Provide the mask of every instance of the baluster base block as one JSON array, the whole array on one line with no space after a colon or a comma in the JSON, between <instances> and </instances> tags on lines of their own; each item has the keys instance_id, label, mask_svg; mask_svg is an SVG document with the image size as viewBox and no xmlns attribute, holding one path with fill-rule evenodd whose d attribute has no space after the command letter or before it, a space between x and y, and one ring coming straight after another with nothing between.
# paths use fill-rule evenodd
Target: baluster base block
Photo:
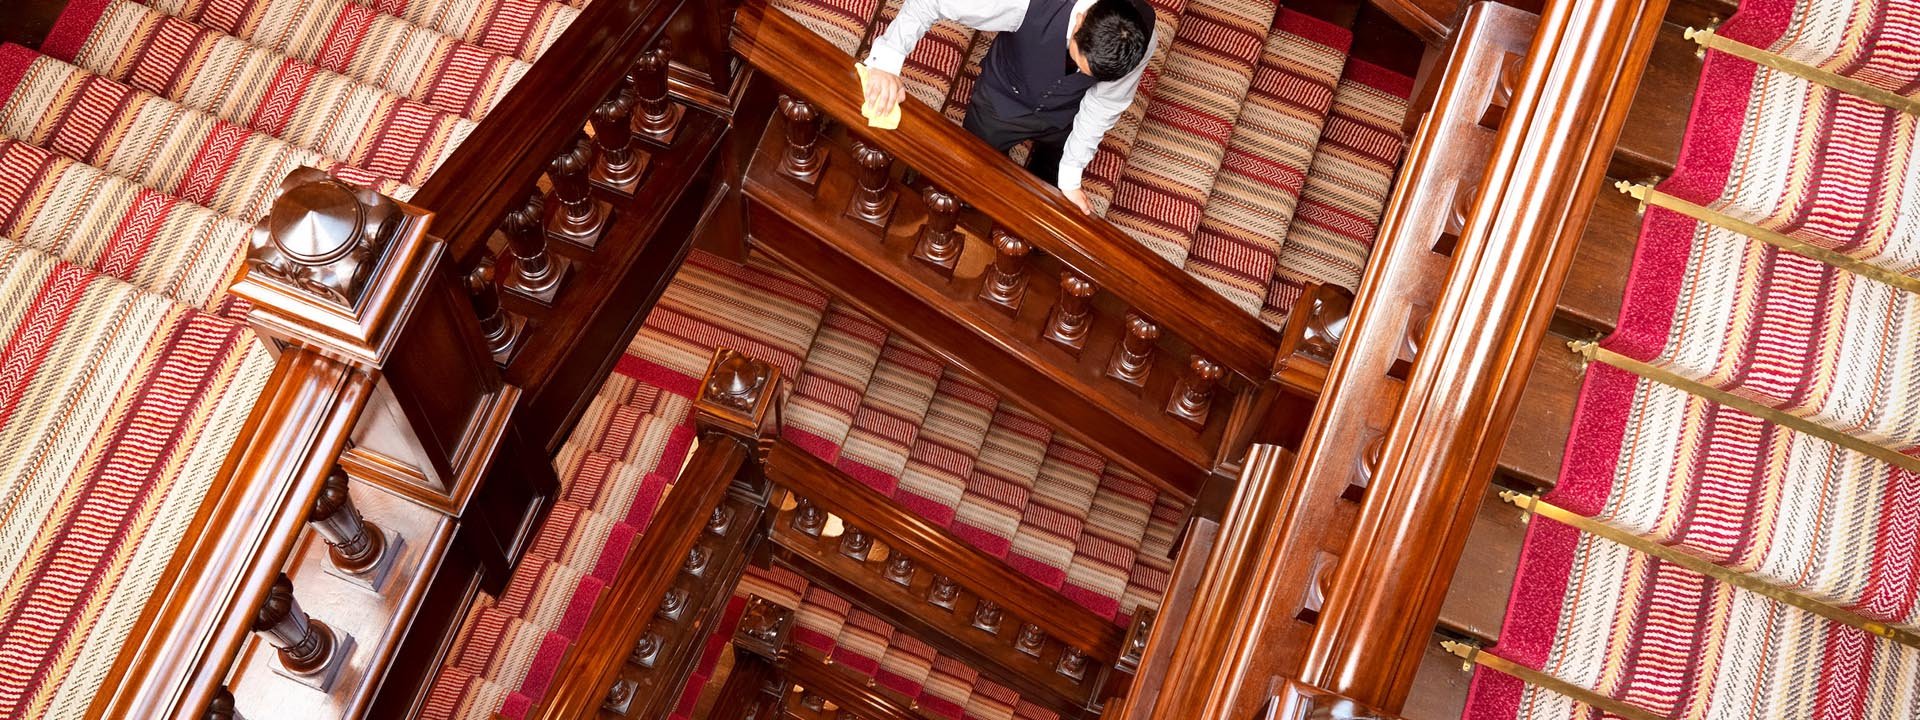
<instances>
[{"instance_id":1,"label":"baluster base block","mask_svg":"<svg viewBox=\"0 0 1920 720\"><path fill-rule=\"evenodd\" d=\"M1191 379L1183 377L1176 383L1165 407L1165 412L1198 432L1203 432L1213 404L1218 398L1201 406L1196 412L1181 401L1187 394L1191 386ZM1214 392L1219 392L1217 387Z\"/></svg>"},{"instance_id":2,"label":"baluster base block","mask_svg":"<svg viewBox=\"0 0 1920 720\"><path fill-rule=\"evenodd\" d=\"M1085 348L1090 326L1093 322L1092 309L1088 309L1088 316L1077 335L1069 336L1060 332L1062 325L1059 318L1064 309L1056 303L1049 311L1042 338L1067 352L1077 358Z\"/></svg>"},{"instance_id":3,"label":"baluster base block","mask_svg":"<svg viewBox=\"0 0 1920 720\"><path fill-rule=\"evenodd\" d=\"M570 259L548 251L548 256L552 265L549 279L539 287L529 286L525 278L518 272L517 268L509 268L509 273L501 285L503 289L516 295L544 306L551 306L565 283L573 264Z\"/></svg>"},{"instance_id":4,"label":"baluster base block","mask_svg":"<svg viewBox=\"0 0 1920 720\"><path fill-rule=\"evenodd\" d=\"M330 628L320 620L310 618L309 622L317 632L325 632L331 635L332 646L328 652L326 663L308 673L288 669L277 655L269 664L276 674L324 693L330 692L332 685L350 660L354 646L354 640L352 636Z\"/></svg>"},{"instance_id":5,"label":"baluster base block","mask_svg":"<svg viewBox=\"0 0 1920 720\"><path fill-rule=\"evenodd\" d=\"M1105 376L1111 379L1139 389L1145 389L1147 379L1151 373L1153 362L1152 357L1148 360L1145 367L1135 370L1129 368L1126 358L1127 353L1122 346L1116 345L1107 364Z\"/></svg>"},{"instance_id":6,"label":"baluster base block","mask_svg":"<svg viewBox=\"0 0 1920 720\"><path fill-rule=\"evenodd\" d=\"M864 205L860 197L860 192L857 188L843 213L844 217L860 222L884 238L887 228L891 221L894 209L898 203L898 194L890 188L882 194L876 204L870 207Z\"/></svg>"},{"instance_id":7,"label":"baluster base block","mask_svg":"<svg viewBox=\"0 0 1920 720\"><path fill-rule=\"evenodd\" d=\"M635 148L632 170L625 172L618 178L610 177L605 168L597 162L589 174L589 180L595 186L622 196L631 197L636 192L639 185L645 177L650 166L651 156Z\"/></svg>"},{"instance_id":8,"label":"baluster base block","mask_svg":"<svg viewBox=\"0 0 1920 720\"><path fill-rule=\"evenodd\" d=\"M584 250L591 251L597 247L606 229L611 223L613 208L611 204L594 197L591 201L596 208L589 221L577 225L568 222L564 208L555 212L546 227L548 236Z\"/></svg>"},{"instance_id":9,"label":"baluster base block","mask_svg":"<svg viewBox=\"0 0 1920 720\"><path fill-rule=\"evenodd\" d=\"M1018 315L1027 287L1027 279L1024 272L1009 283L1002 285L993 277L993 271L989 268L981 290L978 294L979 299L995 309L1014 316Z\"/></svg>"},{"instance_id":10,"label":"baluster base block","mask_svg":"<svg viewBox=\"0 0 1920 720\"><path fill-rule=\"evenodd\" d=\"M669 102L666 117L657 121L649 122L643 111L638 110L633 114L632 127L635 139L662 149L671 147L677 137L687 107L676 102Z\"/></svg>"},{"instance_id":11,"label":"baluster base block","mask_svg":"<svg viewBox=\"0 0 1920 720\"><path fill-rule=\"evenodd\" d=\"M525 346L525 341L529 335L527 331L528 320L523 316L502 310L505 338L498 343L498 349L492 351L491 356L496 365L502 368L509 366L521 348Z\"/></svg>"},{"instance_id":12,"label":"baluster base block","mask_svg":"<svg viewBox=\"0 0 1920 720\"><path fill-rule=\"evenodd\" d=\"M955 272L965 244L965 236L957 226L944 238L939 238L924 230L918 234L912 257L931 268L942 276L951 279ZM944 257L938 257L934 251L936 245L949 244L953 246L953 250Z\"/></svg>"},{"instance_id":13,"label":"baluster base block","mask_svg":"<svg viewBox=\"0 0 1920 720\"><path fill-rule=\"evenodd\" d=\"M380 593L390 575L405 542L404 537L384 528L380 528L382 542L381 553L366 570L357 574L341 568L330 560L322 565L325 573L375 593Z\"/></svg>"}]
</instances>

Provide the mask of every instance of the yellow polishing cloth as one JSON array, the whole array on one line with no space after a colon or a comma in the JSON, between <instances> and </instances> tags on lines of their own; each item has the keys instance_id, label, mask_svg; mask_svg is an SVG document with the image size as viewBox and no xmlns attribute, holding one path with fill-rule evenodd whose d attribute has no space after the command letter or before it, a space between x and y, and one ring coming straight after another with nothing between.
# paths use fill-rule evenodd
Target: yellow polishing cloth
<instances>
[{"instance_id":1,"label":"yellow polishing cloth","mask_svg":"<svg viewBox=\"0 0 1920 720\"><path fill-rule=\"evenodd\" d=\"M891 130L898 128L902 115L901 109L898 103L881 112L863 103L862 110L862 115L867 119L869 127ZM864 98L868 73L868 69L862 63L855 63L854 67L860 78Z\"/></svg>"}]
</instances>

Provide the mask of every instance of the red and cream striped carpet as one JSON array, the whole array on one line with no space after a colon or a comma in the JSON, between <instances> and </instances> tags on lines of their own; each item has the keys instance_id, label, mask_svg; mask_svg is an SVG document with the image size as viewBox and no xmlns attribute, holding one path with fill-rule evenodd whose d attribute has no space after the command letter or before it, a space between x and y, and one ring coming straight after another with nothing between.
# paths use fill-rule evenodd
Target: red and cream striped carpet
<instances>
[{"instance_id":1,"label":"red and cream striped carpet","mask_svg":"<svg viewBox=\"0 0 1920 720\"><path fill-rule=\"evenodd\" d=\"M1618 327L1592 354L1559 480L1543 501L1625 533L1622 543L1540 516L1531 523L1499 643L1486 651L1661 718L1920 718L1920 472L1920 382L1919 296L1910 282L1920 238L1911 228L1908 159L1914 150L1914 116L1821 81L1797 63L1901 94L1920 86L1920 19L1911 3L1749 1L1716 32L1719 38L1783 55L1790 63L1762 65L1726 49L1709 49L1676 172L1657 186L1645 216ZM1598 717L1579 701L1481 667L1465 714L1472 719ZM1657 552L1678 550L1726 571L1697 572Z\"/></svg>"}]
</instances>

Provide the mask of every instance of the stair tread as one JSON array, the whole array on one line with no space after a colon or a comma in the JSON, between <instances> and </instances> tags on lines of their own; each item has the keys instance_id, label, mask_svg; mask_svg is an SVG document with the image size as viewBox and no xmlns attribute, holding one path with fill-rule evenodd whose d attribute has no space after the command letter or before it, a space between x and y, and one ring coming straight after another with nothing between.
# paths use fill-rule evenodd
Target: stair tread
<instances>
[{"instance_id":1,"label":"stair tread","mask_svg":"<svg viewBox=\"0 0 1920 720\"><path fill-rule=\"evenodd\" d=\"M474 127L470 120L402 98L390 92L157 11L130 0L113 0L83 43L42 49L47 54L108 78L318 153L331 162L364 168L376 175L414 186L423 183Z\"/></svg>"},{"instance_id":2,"label":"stair tread","mask_svg":"<svg viewBox=\"0 0 1920 720\"><path fill-rule=\"evenodd\" d=\"M1613 177L1637 181L1670 175L1677 160L1703 62L1697 55L1700 46L1684 37L1684 27L1666 22L1661 26L1618 141L1608 174Z\"/></svg>"},{"instance_id":3,"label":"stair tread","mask_svg":"<svg viewBox=\"0 0 1920 720\"><path fill-rule=\"evenodd\" d=\"M1439 616L1440 627L1460 635L1479 639L1488 645L1497 642L1526 532L1527 518L1524 512L1499 498L1500 487L1491 487L1480 504L1466 545L1465 555L1457 565Z\"/></svg>"},{"instance_id":4,"label":"stair tread","mask_svg":"<svg viewBox=\"0 0 1920 720\"><path fill-rule=\"evenodd\" d=\"M476 0L354 0L413 25L529 62L536 60L575 20L587 3L583 0L564 2L560 0L482 0L476 4Z\"/></svg>"},{"instance_id":5,"label":"stair tread","mask_svg":"<svg viewBox=\"0 0 1920 720\"><path fill-rule=\"evenodd\" d=\"M889 338L881 354L841 452L837 467L885 495L893 495L920 427L924 422L944 367L940 361L904 338L896 335Z\"/></svg>"},{"instance_id":6,"label":"stair tread","mask_svg":"<svg viewBox=\"0 0 1920 720\"><path fill-rule=\"evenodd\" d=\"M259 47L307 62L456 115L481 120L529 68L528 62L420 27L351 0L261 0L234 11L221 5L221 0L145 0L148 5L171 16L192 20L203 27L240 38ZM347 29L354 33L351 40L340 34Z\"/></svg>"},{"instance_id":7,"label":"stair tread","mask_svg":"<svg viewBox=\"0 0 1920 720\"><path fill-rule=\"evenodd\" d=\"M1617 322L1628 276L1623 270L1631 264L1642 220L1638 202L1624 194L1607 187L1597 195L1585 229L1576 248L1572 267L1566 276L1557 305L1558 315L1576 323L1596 336L1611 332Z\"/></svg>"},{"instance_id":8,"label":"stair tread","mask_svg":"<svg viewBox=\"0 0 1920 720\"><path fill-rule=\"evenodd\" d=\"M1291 305L1311 282L1355 289L1369 257L1405 145L1401 129L1412 88L1411 77L1353 58L1346 65L1304 184L1278 260L1277 271L1261 311L1262 320L1275 327L1284 327Z\"/></svg>"},{"instance_id":9,"label":"stair tread","mask_svg":"<svg viewBox=\"0 0 1920 720\"><path fill-rule=\"evenodd\" d=\"M1580 358L1567 349L1565 337L1549 334L1541 343L1526 387L1523 391L1507 439L1499 457L1498 466L1504 474L1537 487L1550 487L1557 480L1581 385L1582 371Z\"/></svg>"},{"instance_id":10,"label":"stair tread","mask_svg":"<svg viewBox=\"0 0 1920 720\"><path fill-rule=\"evenodd\" d=\"M1058 591L1062 586L1107 459L1057 433L1050 443L1021 513L1021 517L1005 558L1008 564L1047 587Z\"/></svg>"},{"instance_id":11,"label":"stair tread","mask_svg":"<svg viewBox=\"0 0 1920 720\"><path fill-rule=\"evenodd\" d=\"M1190 0L1161 71L1161 81L1148 105L1106 215L1107 219L1175 265L1184 264L1205 203L1238 120L1256 67L1260 65L1277 6L1265 1Z\"/></svg>"},{"instance_id":12,"label":"stair tread","mask_svg":"<svg viewBox=\"0 0 1920 720\"><path fill-rule=\"evenodd\" d=\"M890 333L884 326L839 302L831 302L794 384L794 391L783 407L783 437L829 463L837 460L874 373Z\"/></svg>"},{"instance_id":13,"label":"stair tread","mask_svg":"<svg viewBox=\"0 0 1920 720\"><path fill-rule=\"evenodd\" d=\"M1052 438L1053 430L1032 416L1003 403L993 416L962 499L949 520L954 533L990 555L1003 558L1019 525L1021 510L1026 504Z\"/></svg>"},{"instance_id":14,"label":"stair tread","mask_svg":"<svg viewBox=\"0 0 1920 720\"><path fill-rule=\"evenodd\" d=\"M1220 174L1207 198L1185 269L1252 315L1259 314L1274 278L1281 253L1323 127L1330 113L1351 37L1333 26L1289 10L1278 11L1220 166Z\"/></svg>"},{"instance_id":15,"label":"stair tread","mask_svg":"<svg viewBox=\"0 0 1920 720\"><path fill-rule=\"evenodd\" d=\"M984 445L1000 398L957 369L949 367L941 378L929 407L926 420L916 437L893 499L918 514L944 526L952 521L953 508L959 507Z\"/></svg>"},{"instance_id":16,"label":"stair tread","mask_svg":"<svg viewBox=\"0 0 1920 720\"><path fill-rule=\"evenodd\" d=\"M0 94L9 98L0 111L0 130L8 136L69 157L144 186L208 208L247 223L264 216L283 179L300 167L320 168L342 180L371 187L388 196L404 200L412 195L415 188L360 168L330 162L311 151L298 149L272 136L225 123L212 116L17 45L0 45L0 65L25 69L10 86L0 79ZM114 126L101 121L105 117L118 118ZM103 108L117 109L114 113L100 113Z\"/></svg>"}]
</instances>

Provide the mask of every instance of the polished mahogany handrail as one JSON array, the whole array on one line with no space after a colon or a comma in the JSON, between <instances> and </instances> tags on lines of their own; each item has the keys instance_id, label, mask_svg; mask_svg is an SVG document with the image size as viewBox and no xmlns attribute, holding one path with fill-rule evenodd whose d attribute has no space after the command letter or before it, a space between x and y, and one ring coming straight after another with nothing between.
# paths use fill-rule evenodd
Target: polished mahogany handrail
<instances>
[{"instance_id":1,"label":"polished mahogany handrail","mask_svg":"<svg viewBox=\"0 0 1920 720\"><path fill-rule=\"evenodd\" d=\"M859 482L851 482L831 466L784 440L774 446L768 458L768 479L835 514L856 519L860 529L974 593L1021 614L1055 638L1108 663L1119 656L1125 633L1124 629L1025 577L996 558L983 552Z\"/></svg>"},{"instance_id":2,"label":"polished mahogany handrail","mask_svg":"<svg viewBox=\"0 0 1920 720\"><path fill-rule=\"evenodd\" d=\"M530 717L551 720L586 718L597 713L620 669L646 630L646 623L634 619L651 617L665 593L682 571L681 563L705 529L711 513L749 458L750 446L723 433L706 433L673 488L655 512L654 520L626 555L612 583L606 588L572 647L563 656L546 699Z\"/></svg>"},{"instance_id":3,"label":"polished mahogany handrail","mask_svg":"<svg viewBox=\"0 0 1920 720\"><path fill-rule=\"evenodd\" d=\"M435 212L434 233L446 242L457 267L465 268L507 214L521 205L550 161L577 140L581 121L618 86L639 57L651 47L686 0L599 0L589 5L425 183L410 202Z\"/></svg>"},{"instance_id":4,"label":"polished mahogany handrail","mask_svg":"<svg viewBox=\"0 0 1920 720\"><path fill-rule=\"evenodd\" d=\"M860 113L861 89L847 55L785 14L769 8L764 1L742 7L731 42L736 51L756 68L905 164L990 217L1004 229L1049 254L1151 316L1167 331L1184 339L1238 375L1259 383L1267 379L1280 342L1279 334L1111 224L1079 210L1045 182L1022 170L936 111L916 102L902 103L901 130L869 132Z\"/></svg>"},{"instance_id":5,"label":"polished mahogany handrail","mask_svg":"<svg viewBox=\"0 0 1920 720\"><path fill-rule=\"evenodd\" d=\"M284 349L240 437L148 603L88 711L88 717L199 718L227 676L229 664L249 639L256 609L299 540L310 507L373 392L374 379L350 365L295 346Z\"/></svg>"},{"instance_id":6,"label":"polished mahogany handrail","mask_svg":"<svg viewBox=\"0 0 1920 720\"><path fill-rule=\"evenodd\" d=\"M1313 636L1299 679L1373 707L1394 711L1404 702L1507 434L1558 297L1663 18L1667 0L1549 1L1507 107L1494 155L1457 240L1454 266L1429 323L1423 347L1408 376L1405 396L1386 435L1384 450ZM1344 370L1337 358L1331 378L1337 384ZM1363 305L1353 323L1370 322Z\"/></svg>"}]
</instances>

